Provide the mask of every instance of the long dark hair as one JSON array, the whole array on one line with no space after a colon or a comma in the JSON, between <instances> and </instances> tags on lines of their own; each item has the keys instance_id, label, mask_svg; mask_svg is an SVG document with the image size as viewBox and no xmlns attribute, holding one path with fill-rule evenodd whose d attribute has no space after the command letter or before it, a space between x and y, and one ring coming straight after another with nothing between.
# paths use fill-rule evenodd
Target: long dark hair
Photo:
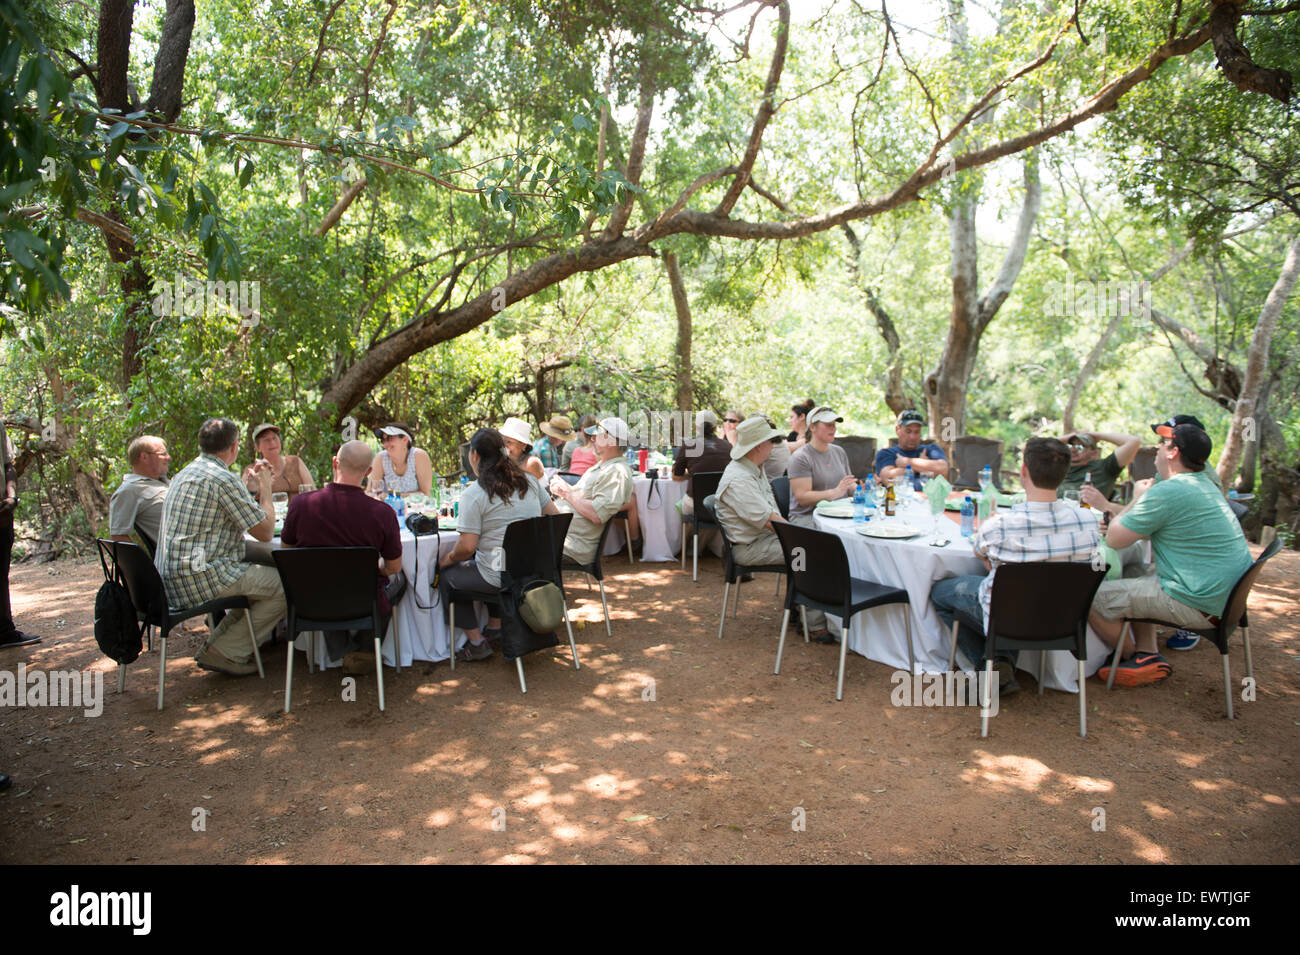
<instances>
[{"instance_id":1,"label":"long dark hair","mask_svg":"<svg viewBox=\"0 0 1300 955\"><path fill-rule=\"evenodd\" d=\"M496 429L482 428L475 432L470 441L470 450L479 456L477 483L487 493L489 500L498 496L502 502L507 502L513 497L522 497L529 491L529 484L527 476L520 466L512 460L506 452L502 435Z\"/></svg>"}]
</instances>

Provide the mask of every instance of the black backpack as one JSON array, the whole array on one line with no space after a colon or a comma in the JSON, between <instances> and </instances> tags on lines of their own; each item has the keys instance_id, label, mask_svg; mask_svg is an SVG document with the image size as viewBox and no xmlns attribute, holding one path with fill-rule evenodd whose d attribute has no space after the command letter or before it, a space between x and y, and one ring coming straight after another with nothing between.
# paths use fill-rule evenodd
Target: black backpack
<instances>
[{"instance_id":1,"label":"black backpack","mask_svg":"<svg viewBox=\"0 0 1300 955\"><path fill-rule=\"evenodd\" d=\"M137 620L137 613L115 563L111 573L101 546L100 558L106 580L96 594L94 616L94 631L97 644L105 655L122 665L128 665L138 658L143 647L142 632Z\"/></svg>"}]
</instances>

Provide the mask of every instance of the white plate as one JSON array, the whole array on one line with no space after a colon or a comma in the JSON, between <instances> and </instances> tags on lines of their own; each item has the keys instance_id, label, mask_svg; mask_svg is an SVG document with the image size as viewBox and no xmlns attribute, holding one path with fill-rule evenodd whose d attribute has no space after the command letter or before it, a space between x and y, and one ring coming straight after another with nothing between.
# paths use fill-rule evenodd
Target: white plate
<instances>
[{"instance_id":1,"label":"white plate","mask_svg":"<svg viewBox=\"0 0 1300 955\"><path fill-rule=\"evenodd\" d=\"M851 518L855 515L852 501L837 501L817 506L814 510L815 514L831 518Z\"/></svg>"},{"instance_id":2,"label":"white plate","mask_svg":"<svg viewBox=\"0 0 1300 955\"><path fill-rule=\"evenodd\" d=\"M895 523L873 523L857 528L857 533L867 536L885 539L903 539L921 535L921 531L907 524Z\"/></svg>"}]
</instances>

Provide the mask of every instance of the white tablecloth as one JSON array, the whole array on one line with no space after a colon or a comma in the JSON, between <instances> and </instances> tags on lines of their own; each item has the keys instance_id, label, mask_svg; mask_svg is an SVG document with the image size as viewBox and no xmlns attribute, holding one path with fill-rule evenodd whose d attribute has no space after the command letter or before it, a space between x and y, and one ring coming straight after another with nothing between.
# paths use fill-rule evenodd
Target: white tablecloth
<instances>
[{"instance_id":1,"label":"white tablecloth","mask_svg":"<svg viewBox=\"0 0 1300 955\"><path fill-rule=\"evenodd\" d=\"M852 520L817 516L818 528L839 534L844 540L853 576L909 591L913 646L918 668L925 672L945 672L951 643L951 631L940 618L929 600L932 583L947 577L986 573L982 560L974 555L969 540L961 537L959 524L943 516L939 521L940 532L952 542L945 547L930 546L932 519L925 506L912 506L898 519L924 532L920 536L900 541L861 536ZM874 660L906 671L908 660L903 614L909 610L901 605L888 605L854 615L847 648ZM1070 651L1049 651L1044 687L1077 692L1077 664ZM1089 628L1087 675L1093 674L1107 659L1106 646ZM1016 666L1037 677L1040 651L1020 651Z\"/></svg>"},{"instance_id":2,"label":"white tablecloth","mask_svg":"<svg viewBox=\"0 0 1300 955\"><path fill-rule=\"evenodd\" d=\"M418 540L418 567L417 562L417 538L406 529L401 529L402 565L408 581L408 588L393 615L401 633L401 666L408 666L414 661L441 661L449 659L446 611L435 590L430 591L430 578L435 565L434 548L438 545L440 554L445 554L454 548L459 536L457 532L445 530L438 535L423 535ZM392 622L381 646L384 663L389 666L395 666L393 627ZM315 643L315 664L322 668L341 665L329 661L324 639L318 634ZM308 633L298 635L295 646L306 653L308 646ZM486 611L480 608L480 623L486 623ZM458 644L463 644L465 639L463 632L458 631Z\"/></svg>"},{"instance_id":3,"label":"white tablecloth","mask_svg":"<svg viewBox=\"0 0 1300 955\"><path fill-rule=\"evenodd\" d=\"M682 535L682 522L678 504L685 495L688 483L661 479L654 481L654 495L650 494L652 481L637 475L633 482L644 544L641 560L648 562L674 561L681 545ZM612 555L623 549L625 545L622 522L617 521L606 538L605 555Z\"/></svg>"}]
</instances>

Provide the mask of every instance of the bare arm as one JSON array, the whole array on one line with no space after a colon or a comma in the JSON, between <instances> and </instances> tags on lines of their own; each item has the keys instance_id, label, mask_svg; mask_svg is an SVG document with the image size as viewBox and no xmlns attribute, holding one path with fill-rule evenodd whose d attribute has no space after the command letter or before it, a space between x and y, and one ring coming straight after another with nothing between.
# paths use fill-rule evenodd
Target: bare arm
<instances>
[{"instance_id":1,"label":"bare arm","mask_svg":"<svg viewBox=\"0 0 1300 955\"><path fill-rule=\"evenodd\" d=\"M391 576L401 572L402 568L402 560L400 556L392 560L382 559L381 564L381 572L387 576Z\"/></svg>"},{"instance_id":2,"label":"bare arm","mask_svg":"<svg viewBox=\"0 0 1300 955\"><path fill-rule=\"evenodd\" d=\"M429 495L432 491L432 467L431 460L426 452L418 447L415 451L415 465L418 488L422 494Z\"/></svg>"},{"instance_id":3,"label":"bare arm","mask_svg":"<svg viewBox=\"0 0 1300 955\"><path fill-rule=\"evenodd\" d=\"M275 512L272 497L272 481L269 465L257 470L259 502L265 515L262 521L248 529L248 533L257 540L266 543L271 541L274 535L275 519Z\"/></svg>"},{"instance_id":4,"label":"bare arm","mask_svg":"<svg viewBox=\"0 0 1300 955\"><path fill-rule=\"evenodd\" d=\"M439 567L446 567L470 559L475 555L480 536L476 534L461 533L456 544L439 562Z\"/></svg>"},{"instance_id":5,"label":"bare arm","mask_svg":"<svg viewBox=\"0 0 1300 955\"><path fill-rule=\"evenodd\" d=\"M532 475L540 482L545 479L545 469L539 457L535 456L529 456L524 467L525 472Z\"/></svg>"},{"instance_id":6,"label":"bare arm","mask_svg":"<svg viewBox=\"0 0 1300 955\"><path fill-rule=\"evenodd\" d=\"M839 499L851 493L856 484L856 479L851 475L846 475L837 485L825 490L815 492L812 488L812 477L790 478L791 494L800 506L814 505L818 502L824 500L830 501Z\"/></svg>"}]
</instances>

